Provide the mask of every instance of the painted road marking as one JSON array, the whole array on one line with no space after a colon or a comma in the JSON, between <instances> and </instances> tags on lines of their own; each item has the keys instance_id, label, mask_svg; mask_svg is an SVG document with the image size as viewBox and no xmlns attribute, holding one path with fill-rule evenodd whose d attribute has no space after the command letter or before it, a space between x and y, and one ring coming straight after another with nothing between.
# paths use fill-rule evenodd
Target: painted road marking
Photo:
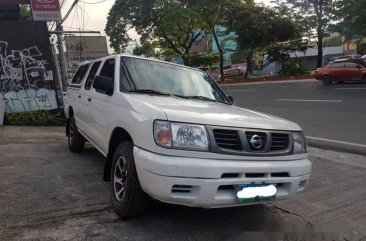
<instances>
[{"instance_id":1,"label":"painted road marking","mask_svg":"<svg viewBox=\"0 0 366 241\"><path fill-rule=\"evenodd\" d=\"M366 90L366 88L335 88L338 90Z\"/></svg>"},{"instance_id":2,"label":"painted road marking","mask_svg":"<svg viewBox=\"0 0 366 241\"><path fill-rule=\"evenodd\" d=\"M277 101L283 101L298 102L320 102L335 103L341 103L344 101L340 100L318 100L302 99L277 99Z\"/></svg>"},{"instance_id":3,"label":"painted road marking","mask_svg":"<svg viewBox=\"0 0 366 241\"><path fill-rule=\"evenodd\" d=\"M317 80L313 79L305 79L303 80L285 80L269 81L251 82L246 82L231 84L220 84L220 86L232 86L249 85L255 85L272 84L276 84L291 83L295 83L312 82L318 82Z\"/></svg>"},{"instance_id":4,"label":"painted road marking","mask_svg":"<svg viewBox=\"0 0 366 241\"><path fill-rule=\"evenodd\" d=\"M244 90L228 90L231 92L243 92L241 91L247 92L256 91L253 89L248 89Z\"/></svg>"},{"instance_id":5,"label":"painted road marking","mask_svg":"<svg viewBox=\"0 0 366 241\"><path fill-rule=\"evenodd\" d=\"M308 139L321 141L325 141L338 144L348 145L356 147L359 147L366 148L366 145L362 144L360 144L348 142L341 141L329 139L315 137L307 136L305 137Z\"/></svg>"}]
</instances>

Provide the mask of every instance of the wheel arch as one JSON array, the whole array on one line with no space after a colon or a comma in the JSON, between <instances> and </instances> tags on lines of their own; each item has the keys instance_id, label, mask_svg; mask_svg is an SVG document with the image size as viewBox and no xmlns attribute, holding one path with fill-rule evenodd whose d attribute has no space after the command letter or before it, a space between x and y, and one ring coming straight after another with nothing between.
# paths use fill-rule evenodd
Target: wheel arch
<instances>
[{"instance_id":1,"label":"wheel arch","mask_svg":"<svg viewBox=\"0 0 366 241\"><path fill-rule=\"evenodd\" d=\"M114 153L116 149L121 142L128 141L133 143L133 140L129 132L125 130L126 129L120 127L116 127L112 132L109 143L108 148L108 152L104 168L103 180L107 182L111 181L110 180L110 174L112 161Z\"/></svg>"}]
</instances>

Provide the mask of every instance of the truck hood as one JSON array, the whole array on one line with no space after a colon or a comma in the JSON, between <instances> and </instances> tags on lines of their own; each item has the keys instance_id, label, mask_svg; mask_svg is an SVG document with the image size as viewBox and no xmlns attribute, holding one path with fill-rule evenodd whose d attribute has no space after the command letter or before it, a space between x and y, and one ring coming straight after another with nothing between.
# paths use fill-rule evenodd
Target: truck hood
<instances>
[{"instance_id":1,"label":"truck hood","mask_svg":"<svg viewBox=\"0 0 366 241\"><path fill-rule=\"evenodd\" d=\"M189 100L180 98L172 97L157 96L134 94L131 98L136 99L133 101L140 101L150 106L151 107L161 109L166 115L168 120L173 121L220 126L235 127L276 130L301 131L300 126L290 121L281 118L266 114L230 105L214 102L195 100Z\"/></svg>"}]
</instances>

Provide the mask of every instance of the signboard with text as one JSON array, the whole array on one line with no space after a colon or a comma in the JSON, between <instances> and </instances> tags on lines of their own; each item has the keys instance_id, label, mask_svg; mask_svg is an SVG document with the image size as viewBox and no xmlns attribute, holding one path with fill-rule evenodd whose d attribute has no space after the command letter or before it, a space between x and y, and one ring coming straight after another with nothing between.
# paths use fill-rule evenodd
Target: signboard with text
<instances>
[{"instance_id":1,"label":"signboard with text","mask_svg":"<svg viewBox=\"0 0 366 241\"><path fill-rule=\"evenodd\" d=\"M35 21L58 21L62 19L61 14L59 0L31 0L31 7L33 19Z\"/></svg>"},{"instance_id":2,"label":"signboard with text","mask_svg":"<svg viewBox=\"0 0 366 241\"><path fill-rule=\"evenodd\" d=\"M65 36L66 47L67 51L66 54L68 66L71 70L77 68L80 63L85 61L89 61L107 56L108 56L107 40L105 36Z\"/></svg>"}]
</instances>

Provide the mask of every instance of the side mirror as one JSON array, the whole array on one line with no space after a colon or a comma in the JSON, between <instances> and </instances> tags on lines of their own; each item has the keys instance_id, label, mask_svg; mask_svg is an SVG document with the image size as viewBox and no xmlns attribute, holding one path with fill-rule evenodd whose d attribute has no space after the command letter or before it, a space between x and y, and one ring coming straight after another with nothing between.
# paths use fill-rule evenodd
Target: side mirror
<instances>
[{"instance_id":1,"label":"side mirror","mask_svg":"<svg viewBox=\"0 0 366 241\"><path fill-rule=\"evenodd\" d=\"M234 101L233 96L228 96L228 97L232 104Z\"/></svg>"},{"instance_id":2,"label":"side mirror","mask_svg":"<svg viewBox=\"0 0 366 241\"><path fill-rule=\"evenodd\" d=\"M114 87L114 81L112 78L98 75L94 78L93 87L97 92L111 96L113 95Z\"/></svg>"}]
</instances>

